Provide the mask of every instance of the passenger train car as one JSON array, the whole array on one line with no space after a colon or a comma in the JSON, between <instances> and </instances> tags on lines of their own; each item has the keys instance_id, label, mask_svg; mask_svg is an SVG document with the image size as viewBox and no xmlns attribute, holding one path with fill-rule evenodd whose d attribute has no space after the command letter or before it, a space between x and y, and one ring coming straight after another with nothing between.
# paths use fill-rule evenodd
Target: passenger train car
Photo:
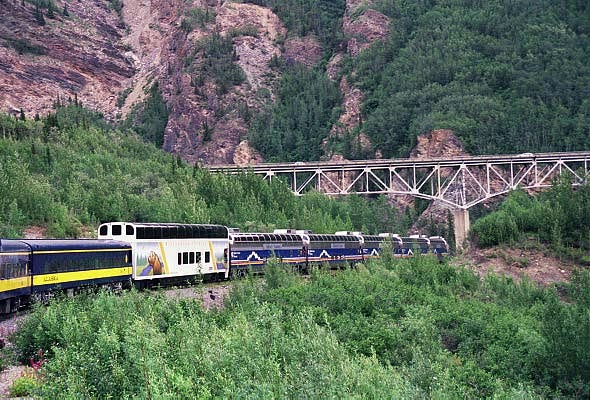
<instances>
[{"instance_id":1,"label":"passenger train car","mask_svg":"<svg viewBox=\"0 0 590 400\"><path fill-rule=\"evenodd\" d=\"M127 243L109 240L67 240L33 239L11 240L1 239L0 244L0 313L12 312L32 297L43 299L50 297L55 290L65 291L72 294L87 286L107 286L115 288L122 288L130 283L131 273L131 248Z\"/></svg>"},{"instance_id":2,"label":"passenger train car","mask_svg":"<svg viewBox=\"0 0 590 400\"><path fill-rule=\"evenodd\" d=\"M132 262L133 266L132 279L139 288L149 287L154 283L164 283L183 282L197 277L218 278L229 278L229 272L224 258L228 245L228 228L220 225L145 223L113 222L100 225L98 231L98 238L116 240L128 243L132 249Z\"/></svg>"},{"instance_id":3,"label":"passenger train car","mask_svg":"<svg viewBox=\"0 0 590 400\"><path fill-rule=\"evenodd\" d=\"M86 287L104 286L117 289L133 285L142 288L181 282L186 283L199 279L214 280L243 276L248 273L261 273L269 259L274 258L283 264L304 272L311 266L322 264L335 268L379 257L389 241L394 256L401 257L432 253L440 258L448 253L448 245L443 237L410 236L405 238L394 234L366 235L360 232L343 231L332 234L316 234L306 231L286 229L268 233L241 233L221 225L113 222L99 225L97 239L30 239L14 240L0 239L0 314L13 311L32 298L47 299L57 291L73 294Z\"/></svg>"}]
</instances>

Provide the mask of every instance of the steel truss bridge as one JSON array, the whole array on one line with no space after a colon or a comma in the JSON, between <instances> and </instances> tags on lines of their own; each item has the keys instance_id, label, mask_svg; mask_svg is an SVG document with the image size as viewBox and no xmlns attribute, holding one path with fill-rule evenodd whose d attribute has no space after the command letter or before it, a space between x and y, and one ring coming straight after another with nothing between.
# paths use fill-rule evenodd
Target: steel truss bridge
<instances>
[{"instance_id":1,"label":"steel truss bridge","mask_svg":"<svg viewBox=\"0 0 590 400\"><path fill-rule=\"evenodd\" d=\"M458 250L463 249L470 227L468 208L518 188L538 190L552 186L556 179L566 175L574 186L586 184L589 176L590 152L568 152L564 153L525 153L517 155L505 155L420 159L398 159L328 162L267 163L241 167L232 165L209 167L210 171L233 174L247 172L262 175L267 179L279 178L285 180L296 195L315 190L329 195L370 194L407 195L441 202L453 209L455 241Z\"/></svg>"},{"instance_id":2,"label":"steel truss bridge","mask_svg":"<svg viewBox=\"0 0 590 400\"><path fill-rule=\"evenodd\" d=\"M233 166L209 166L210 171L234 174L249 171L255 174L263 175L265 179L282 178L289 184L293 193L300 195L308 191L315 190L329 195L364 194L377 194L408 195L442 202L454 209L466 210L475 205L518 188L531 189L540 189L552 186L555 179L565 174L569 176L573 185L581 185L587 182L590 164L590 152L570 152L566 153L527 153L516 155L504 155L422 159L394 159L330 162L265 163L245 167Z\"/></svg>"}]
</instances>

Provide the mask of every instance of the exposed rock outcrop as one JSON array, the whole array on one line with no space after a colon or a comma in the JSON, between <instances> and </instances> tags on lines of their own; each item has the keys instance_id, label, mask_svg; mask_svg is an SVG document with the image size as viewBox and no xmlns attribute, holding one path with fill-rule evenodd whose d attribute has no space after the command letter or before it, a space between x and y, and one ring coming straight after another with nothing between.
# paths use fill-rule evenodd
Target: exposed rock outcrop
<instances>
[{"instance_id":1,"label":"exposed rock outcrop","mask_svg":"<svg viewBox=\"0 0 590 400\"><path fill-rule=\"evenodd\" d=\"M122 39L125 34L124 26L117 14L103 2L67 2L67 17L61 11L66 4L62 1L54 1L59 9L54 11L53 18L43 17L44 26L35 18L35 6L27 2L11 1L2 3L2 15L0 25L0 108L5 112L21 108L29 118L38 113L42 115L52 110L53 104L57 99L66 100L76 95L84 105L103 112L108 117L113 117L118 109L116 105L118 93L134 75L135 71L132 59Z\"/></svg>"},{"instance_id":2,"label":"exposed rock outcrop","mask_svg":"<svg viewBox=\"0 0 590 400\"><path fill-rule=\"evenodd\" d=\"M322 57L322 49L318 40L313 36L308 36L303 38L297 37L288 38L285 42L284 47L284 52L283 56L287 64L296 63L302 64L309 68L317 64Z\"/></svg>"},{"instance_id":3,"label":"exposed rock outcrop","mask_svg":"<svg viewBox=\"0 0 590 400\"><path fill-rule=\"evenodd\" d=\"M346 47L348 55L354 57L377 41L385 39L389 33L390 18L371 8L371 2L366 2L355 0L347 0L345 15L343 19L343 32L348 38ZM338 123L333 126L330 133L330 137L342 137L345 133L350 132L359 127L362 122L361 108L363 99L363 95L359 88L352 87L344 76L339 84L343 99L343 111L339 118ZM328 76L335 81L340 73L340 63L343 58L343 54L336 54L329 62L327 68ZM370 139L366 133L360 132L358 136L359 145L364 152L371 150L372 146ZM323 144L325 149L329 140L325 140ZM380 159L380 153L376 153L375 157Z\"/></svg>"},{"instance_id":4,"label":"exposed rock outcrop","mask_svg":"<svg viewBox=\"0 0 590 400\"><path fill-rule=\"evenodd\" d=\"M410 158L424 159L431 158L442 158L440 157L450 158L467 155L461 142L455 135L453 131L444 129L439 129L428 132L417 137L417 143L410 153Z\"/></svg>"}]
</instances>

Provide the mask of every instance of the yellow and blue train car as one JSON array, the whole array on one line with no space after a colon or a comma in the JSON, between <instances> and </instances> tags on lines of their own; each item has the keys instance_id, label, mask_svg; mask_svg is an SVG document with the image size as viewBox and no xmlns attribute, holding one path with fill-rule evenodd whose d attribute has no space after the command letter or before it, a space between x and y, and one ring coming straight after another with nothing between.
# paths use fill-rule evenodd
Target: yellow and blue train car
<instances>
[{"instance_id":1,"label":"yellow and blue train car","mask_svg":"<svg viewBox=\"0 0 590 400\"><path fill-rule=\"evenodd\" d=\"M106 285L115 287L130 283L132 272L132 265L131 246L127 243L113 240L71 239L56 240L48 239L22 240L30 247L31 255L32 291L33 295L59 290L74 290L85 286Z\"/></svg>"},{"instance_id":2,"label":"yellow and blue train car","mask_svg":"<svg viewBox=\"0 0 590 400\"><path fill-rule=\"evenodd\" d=\"M19 305L30 297L32 289L32 280L30 272L30 249L24 242L17 240L3 240L0 240L0 314L7 313L14 311L19 307Z\"/></svg>"},{"instance_id":3,"label":"yellow and blue train car","mask_svg":"<svg viewBox=\"0 0 590 400\"><path fill-rule=\"evenodd\" d=\"M81 288L91 286L103 286L113 288L122 288L130 283L132 274L132 264L131 247L128 243L110 240L74 239L33 239L11 240L1 239L0 244L0 314L13 311L33 296L43 299L56 291L65 291L73 294Z\"/></svg>"}]
</instances>

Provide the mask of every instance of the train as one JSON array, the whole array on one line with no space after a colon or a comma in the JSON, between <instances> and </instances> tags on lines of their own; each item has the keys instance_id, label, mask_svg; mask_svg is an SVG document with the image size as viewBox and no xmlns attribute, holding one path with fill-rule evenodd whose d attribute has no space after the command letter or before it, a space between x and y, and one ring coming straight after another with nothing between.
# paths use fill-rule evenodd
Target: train
<instances>
[{"instance_id":1,"label":"train","mask_svg":"<svg viewBox=\"0 0 590 400\"><path fill-rule=\"evenodd\" d=\"M353 231L342 231L331 234L319 234L304 230L278 229L270 233L247 233L221 225L200 224L110 222L99 225L96 239L0 239L0 314L11 313L33 300L46 301L59 292L72 295L84 290L100 287L119 290L134 286L140 289L201 280L222 280L242 277L250 273L262 273L270 258L299 271L308 272L310 266L322 264L334 268L380 257L388 241L395 257L406 257L415 254L435 254L440 260L450 252L444 237L415 235L406 237L388 233L369 235Z\"/></svg>"}]
</instances>

